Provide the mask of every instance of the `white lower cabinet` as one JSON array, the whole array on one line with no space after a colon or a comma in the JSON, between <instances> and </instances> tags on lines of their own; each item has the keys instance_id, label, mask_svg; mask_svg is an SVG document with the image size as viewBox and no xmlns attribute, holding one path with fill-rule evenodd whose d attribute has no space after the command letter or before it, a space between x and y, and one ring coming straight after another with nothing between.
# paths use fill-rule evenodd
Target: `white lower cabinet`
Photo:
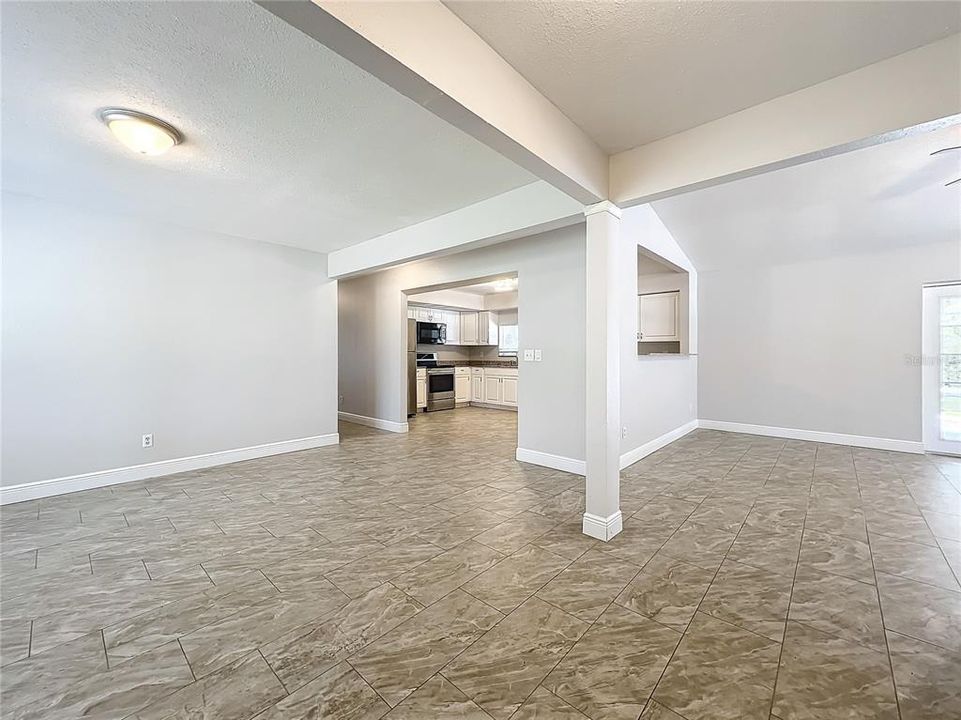
<instances>
[{"instance_id":1,"label":"white lower cabinet","mask_svg":"<svg viewBox=\"0 0 961 720\"><path fill-rule=\"evenodd\" d=\"M502 392L504 404L515 406L517 405L517 392L518 382L516 377L504 377L502 381Z\"/></svg>"},{"instance_id":2,"label":"white lower cabinet","mask_svg":"<svg viewBox=\"0 0 961 720\"><path fill-rule=\"evenodd\" d=\"M472 368L471 377L471 402L477 402L479 403L484 401L484 383L483 368Z\"/></svg>"},{"instance_id":3,"label":"white lower cabinet","mask_svg":"<svg viewBox=\"0 0 961 720\"><path fill-rule=\"evenodd\" d=\"M474 368L472 378L472 402L482 403L487 405L517 408L518 371L514 368Z\"/></svg>"},{"instance_id":4,"label":"white lower cabinet","mask_svg":"<svg viewBox=\"0 0 961 720\"><path fill-rule=\"evenodd\" d=\"M426 369L422 368L418 368L416 374L416 404L417 408L426 408L427 404L427 376Z\"/></svg>"},{"instance_id":5,"label":"white lower cabinet","mask_svg":"<svg viewBox=\"0 0 961 720\"><path fill-rule=\"evenodd\" d=\"M502 379L498 376L496 376L485 373L484 380L484 401L488 403L499 404L503 404L503 395L501 383Z\"/></svg>"},{"instance_id":6,"label":"white lower cabinet","mask_svg":"<svg viewBox=\"0 0 961 720\"><path fill-rule=\"evenodd\" d=\"M470 368L461 368L455 368L455 403L460 404L465 404L471 401L471 375Z\"/></svg>"}]
</instances>

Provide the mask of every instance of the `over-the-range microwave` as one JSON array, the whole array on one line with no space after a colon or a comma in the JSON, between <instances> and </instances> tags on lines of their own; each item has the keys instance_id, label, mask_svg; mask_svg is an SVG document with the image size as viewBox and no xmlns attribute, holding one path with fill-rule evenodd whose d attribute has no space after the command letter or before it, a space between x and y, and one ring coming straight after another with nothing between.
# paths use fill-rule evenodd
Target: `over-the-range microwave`
<instances>
[{"instance_id":1,"label":"over-the-range microwave","mask_svg":"<svg viewBox=\"0 0 961 720\"><path fill-rule=\"evenodd\" d=\"M417 340L417 344L446 344L446 324L442 323L421 322L417 322L416 326Z\"/></svg>"}]
</instances>

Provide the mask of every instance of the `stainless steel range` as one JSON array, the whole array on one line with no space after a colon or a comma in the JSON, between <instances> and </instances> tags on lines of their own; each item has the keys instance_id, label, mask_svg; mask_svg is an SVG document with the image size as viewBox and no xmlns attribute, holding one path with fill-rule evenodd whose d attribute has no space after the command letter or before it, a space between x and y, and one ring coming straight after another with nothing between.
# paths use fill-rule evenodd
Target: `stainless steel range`
<instances>
[{"instance_id":1,"label":"stainless steel range","mask_svg":"<svg viewBox=\"0 0 961 720\"><path fill-rule=\"evenodd\" d=\"M427 368L427 401L426 412L441 410L455 409L454 366L438 366L437 353L417 353L417 366Z\"/></svg>"}]
</instances>

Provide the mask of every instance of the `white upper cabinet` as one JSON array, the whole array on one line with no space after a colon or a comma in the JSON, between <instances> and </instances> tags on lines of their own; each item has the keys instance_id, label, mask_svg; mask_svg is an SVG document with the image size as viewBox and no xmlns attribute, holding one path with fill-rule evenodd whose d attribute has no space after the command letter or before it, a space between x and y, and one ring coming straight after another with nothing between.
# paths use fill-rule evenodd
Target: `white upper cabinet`
<instances>
[{"instance_id":1,"label":"white upper cabinet","mask_svg":"<svg viewBox=\"0 0 961 720\"><path fill-rule=\"evenodd\" d=\"M478 319L478 344L483 345L498 345L498 330L497 317L495 313L487 311L477 313Z\"/></svg>"},{"instance_id":2,"label":"white upper cabinet","mask_svg":"<svg viewBox=\"0 0 961 720\"><path fill-rule=\"evenodd\" d=\"M639 295L638 300L638 313L639 325L638 342L662 342L679 341L679 291Z\"/></svg>"},{"instance_id":3,"label":"white upper cabinet","mask_svg":"<svg viewBox=\"0 0 961 720\"><path fill-rule=\"evenodd\" d=\"M478 343L478 312L460 312L461 327L460 338L462 344L467 345L474 345Z\"/></svg>"},{"instance_id":4,"label":"white upper cabinet","mask_svg":"<svg viewBox=\"0 0 961 720\"><path fill-rule=\"evenodd\" d=\"M446 344L463 346L480 345L496 346L499 342L497 313L490 311L460 311L418 306L408 306L408 317L421 322L442 323L446 325Z\"/></svg>"}]
</instances>

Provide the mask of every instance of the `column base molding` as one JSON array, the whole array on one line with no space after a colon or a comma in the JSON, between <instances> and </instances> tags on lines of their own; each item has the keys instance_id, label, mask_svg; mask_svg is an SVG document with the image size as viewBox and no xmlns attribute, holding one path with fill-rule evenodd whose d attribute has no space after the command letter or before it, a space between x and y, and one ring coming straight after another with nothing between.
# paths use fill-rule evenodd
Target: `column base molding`
<instances>
[{"instance_id":1,"label":"column base molding","mask_svg":"<svg viewBox=\"0 0 961 720\"><path fill-rule=\"evenodd\" d=\"M583 516L583 533L594 538L607 542L622 531L622 514L619 509L617 512L607 518L585 512Z\"/></svg>"}]
</instances>

